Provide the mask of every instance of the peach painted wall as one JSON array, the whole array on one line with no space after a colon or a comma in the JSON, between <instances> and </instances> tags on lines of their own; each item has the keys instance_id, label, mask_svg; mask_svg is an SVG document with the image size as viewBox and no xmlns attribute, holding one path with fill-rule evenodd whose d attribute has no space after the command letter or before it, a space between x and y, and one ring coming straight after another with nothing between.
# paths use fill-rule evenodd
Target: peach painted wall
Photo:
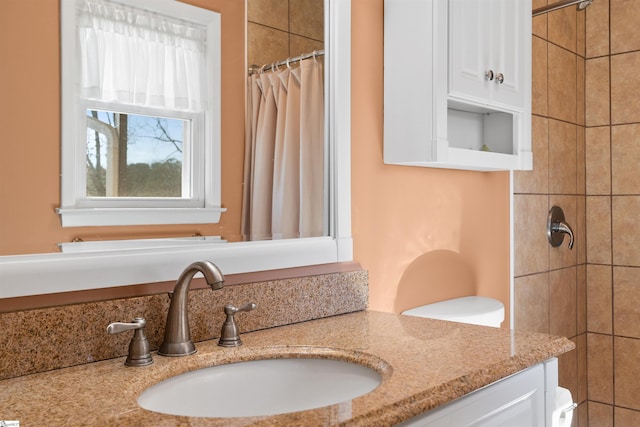
<instances>
[{"instance_id":1,"label":"peach painted wall","mask_svg":"<svg viewBox=\"0 0 640 427\"><path fill-rule=\"evenodd\" d=\"M239 1L215 0L190 0L184 1L222 12L222 67L222 133L224 162L222 168L224 178L222 206L229 209L219 224L213 225L62 228L58 216L53 210L60 204L59 176L60 172L60 117L59 2L50 0L1 0L0 5L0 55L3 59L0 69L0 126L3 130L0 160L0 255L57 252L56 242L70 241L75 237L91 240L178 236L188 236L198 232L204 235L220 235L229 240L239 240L244 140L244 97L236 95L244 92L244 3Z\"/></svg>"},{"instance_id":2,"label":"peach painted wall","mask_svg":"<svg viewBox=\"0 0 640 427\"><path fill-rule=\"evenodd\" d=\"M472 293L497 298L505 304L507 321L503 325L508 325L509 297L509 178L508 172L486 173L387 165L383 164L383 0L352 0L352 228L354 240L354 257L369 273L370 309L395 312L417 305Z\"/></svg>"}]
</instances>

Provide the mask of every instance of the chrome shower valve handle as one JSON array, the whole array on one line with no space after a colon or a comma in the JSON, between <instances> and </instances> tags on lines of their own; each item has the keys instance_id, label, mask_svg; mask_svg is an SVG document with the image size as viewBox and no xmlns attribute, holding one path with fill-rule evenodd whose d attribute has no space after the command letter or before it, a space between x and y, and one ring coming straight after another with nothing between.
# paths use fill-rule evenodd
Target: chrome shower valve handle
<instances>
[{"instance_id":1,"label":"chrome shower valve handle","mask_svg":"<svg viewBox=\"0 0 640 427\"><path fill-rule=\"evenodd\" d=\"M553 206L549 212L547 223L547 237L552 247L559 247L563 242L565 234L569 235L570 240L568 246L569 250L573 249L574 243L574 234L570 226L565 221L564 211L558 206Z\"/></svg>"}]
</instances>

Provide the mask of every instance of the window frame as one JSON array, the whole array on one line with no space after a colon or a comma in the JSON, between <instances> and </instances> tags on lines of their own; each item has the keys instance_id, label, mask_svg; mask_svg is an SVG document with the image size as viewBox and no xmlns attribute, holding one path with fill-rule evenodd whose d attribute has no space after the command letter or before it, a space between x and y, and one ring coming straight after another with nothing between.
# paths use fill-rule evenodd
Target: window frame
<instances>
[{"instance_id":1,"label":"window frame","mask_svg":"<svg viewBox=\"0 0 640 427\"><path fill-rule=\"evenodd\" d=\"M78 52L76 40L76 0L61 0L61 203L57 210L63 227L131 225L184 224L217 223L225 209L221 207L220 79L220 57L221 45L220 38L221 18L219 13L196 7L173 0L126 0L129 5L198 23L206 27L206 107L202 113L190 113L191 122L192 144L190 156L191 165L191 193L189 198L107 198L100 200L86 197L86 108L107 109L113 111L122 110L121 106L115 107L105 103L81 100L77 91L77 65ZM154 108L128 106L124 112L135 114L150 114Z\"/></svg>"},{"instance_id":2,"label":"window frame","mask_svg":"<svg viewBox=\"0 0 640 427\"><path fill-rule=\"evenodd\" d=\"M133 207L137 208L172 207L179 208L184 207L191 208L198 207L204 203L204 181L202 177L204 172L205 144L193 144L198 140L204 140L205 134L203 127L205 112L194 113L176 111L169 118L189 122L189 128L187 134L187 141L183 141L182 180L182 197L132 197L86 196L77 200L77 207L82 208L90 208L111 207L122 208ZM111 113L115 111L129 115L143 115L153 117L167 117L163 110L159 110L148 108L131 107L123 108L103 102L81 100L80 102L85 104L84 110L94 110L107 111ZM78 169L76 176L82 181L78 183L79 188L86 188L86 168L85 153L79 149L75 165ZM85 141L88 127L86 123L79 119L77 127L77 142ZM185 189L189 195L185 196Z\"/></svg>"}]
</instances>

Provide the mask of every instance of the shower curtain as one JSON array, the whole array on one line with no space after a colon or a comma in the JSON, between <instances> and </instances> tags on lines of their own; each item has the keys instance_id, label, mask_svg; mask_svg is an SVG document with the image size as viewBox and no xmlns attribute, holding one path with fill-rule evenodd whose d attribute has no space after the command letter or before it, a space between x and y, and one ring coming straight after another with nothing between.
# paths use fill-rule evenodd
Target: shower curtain
<instances>
[{"instance_id":1,"label":"shower curtain","mask_svg":"<svg viewBox=\"0 0 640 427\"><path fill-rule=\"evenodd\" d=\"M324 138L324 97L322 64L315 57L300 62L299 67L293 68L288 67L270 72L251 75L248 80L247 127L246 131L242 219L243 240L259 240L322 236L325 232Z\"/></svg>"}]
</instances>

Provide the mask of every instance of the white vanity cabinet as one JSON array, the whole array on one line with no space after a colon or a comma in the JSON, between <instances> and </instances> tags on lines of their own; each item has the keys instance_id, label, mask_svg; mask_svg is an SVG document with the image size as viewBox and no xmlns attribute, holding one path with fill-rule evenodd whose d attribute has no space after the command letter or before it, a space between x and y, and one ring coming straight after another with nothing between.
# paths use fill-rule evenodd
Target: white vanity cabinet
<instances>
[{"instance_id":1,"label":"white vanity cabinet","mask_svg":"<svg viewBox=\"0 0 640 427\"><path fill-rule=\"evenodd\" d=\"M552 413L555 407L555 392L557 388L557 359L553 358L546 362L532 367L460 398L448 404L410 419L397 425L403 427L462 427L466 426L483 427L533 427L552 426Z\"/></svg>"},{"instance_id":2,"label":"white vanity cabinet","mask_svg":"<svg viewBox=\"0 0 640 427\"><path fill-rule=\"evenodd\" d=\"M532 168L531 137L531 0L385 0L384 69L384 163L477 170L524 170Z\"/></svg>"}]
</instances>

